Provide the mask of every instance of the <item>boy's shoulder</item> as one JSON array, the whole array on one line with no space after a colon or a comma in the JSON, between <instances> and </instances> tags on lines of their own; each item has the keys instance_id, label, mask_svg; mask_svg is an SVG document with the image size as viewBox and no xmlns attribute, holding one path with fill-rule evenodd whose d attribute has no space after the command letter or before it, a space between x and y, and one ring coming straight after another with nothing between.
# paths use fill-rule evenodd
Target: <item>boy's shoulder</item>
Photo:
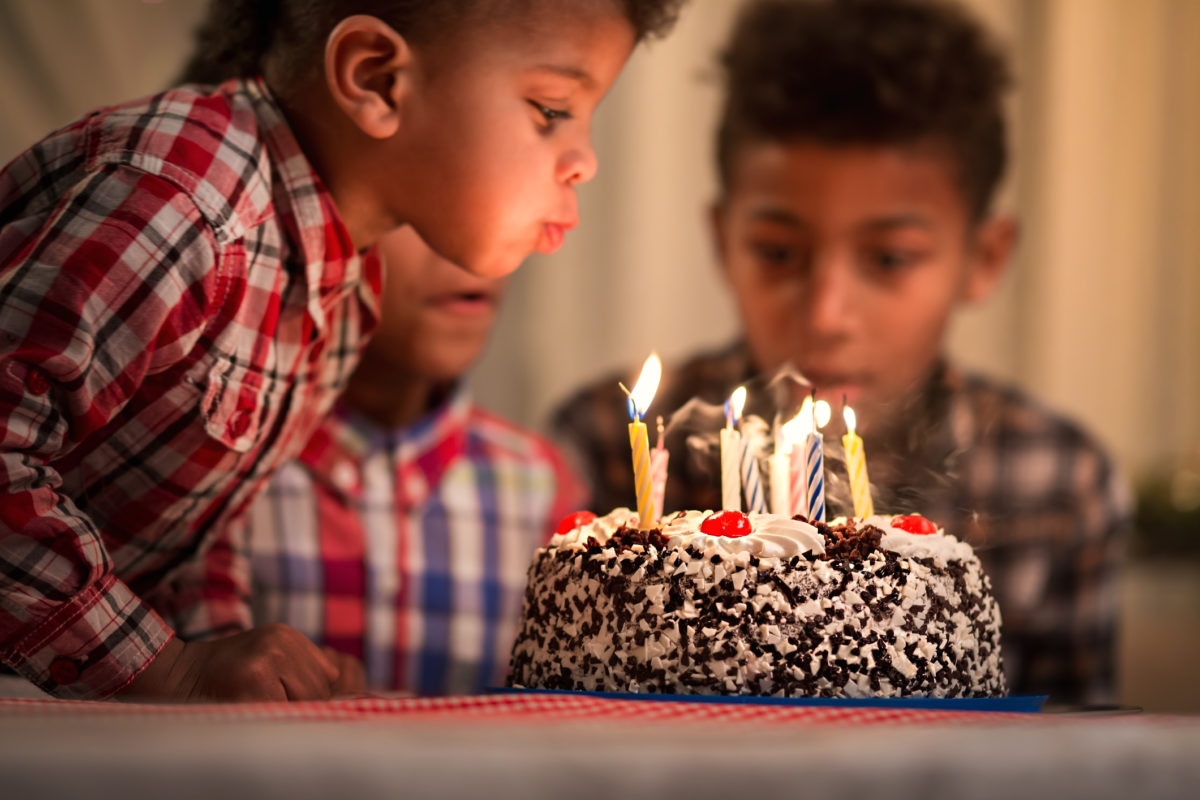
<instances>
[{"instance_id":1,"label":"boy's shoulder","mask_svg":"<svg viewBox=\"0 0 1200 800\"><path fill-rule=\"evenodd\" d=\"M1064 412L1054 409L1044 401L1014 383L978 372L948 368L945 379L959 405L965 405L972 418L975 435L982 438L998 438L1016 440L1043 439L1060 441L1065 445L1102 450L1099 444L1084 426Z\"/></svg>"},{"instance_id":2,"label":"boy's shoulder","mask_svg":"<svg viewBox=\"0 0 1200 800\"><path fill-rule=\"evenodd\" d=\"M188 195L222 240L236 239L271 215L270 163L265 142L266 132L259 114L260 100L244 82L231 82L215 89L192 86L179 87L153 96L96 110L64 133L82 141L87 157L87 173L121 166L161 178ZM48 138L42 146L53 146Z\"/></svg>"},{"instance_id":3,"label":"boy's shoulder","mask_svg":"<svg viewBox=\"0 0 1200 800\"><path fill-rule=\"evenodd\" d=\"M955 371L948 370L948 383L952 388L949 420L960 452L972 471L1024 487L1039 486L1041 494L1064 496L1076 491L1097 492L1110 496L1119 505L1128 505L1128 490L1124 477L1107 449L1093 433L1071 416L1053 408L1020 387L979 373Z\"/></svg>"}]
</instances>

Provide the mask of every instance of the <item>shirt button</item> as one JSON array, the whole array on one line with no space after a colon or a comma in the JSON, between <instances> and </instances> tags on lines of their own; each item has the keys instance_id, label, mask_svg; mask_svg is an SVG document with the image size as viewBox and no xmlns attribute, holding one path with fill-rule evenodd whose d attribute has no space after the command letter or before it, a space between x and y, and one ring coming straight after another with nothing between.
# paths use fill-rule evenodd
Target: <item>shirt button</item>
<instances>
[{"instance_id":1,"label":"shirt button","mask_svg":"<svg viewBox=\"0 0 1200 800\"><path fill-rule=\"evenodd\" d=\"M358 471L351 462L344 460L340 460L333 466L331 476L335 485L342 490L348 492L354 489L358 480Z\"/></svg>"},{"instance_id":2,"label":"shirt button","mask_svg":"<svg viewBox=\"0 0 1200 800\"><path fill-rule=\"evenodd\" d=\"M238 410L230 419L227 425L227 433L233 438L239 438L246 433L250 426L251 421L249 412L245 410Z\"/></svg>"},{"instance_id":3,"label":"shirt button","mask_svg":"<svg viewBox=\"0 0 1200 800\"><path fill-rule=\"evenodd\" d=\"M80 676L80 668L79 664L76 660L63 656L59 656L52 661L49 667L49 674L51 679L58 685L62 686L69 685L77 681Z\"/></svg>"},{"instance_id":4,"label":"shirt button","mask_svg":"<svg viewBox=\"0 0 1200 800\"><path fill-rule=\"evenodd\" d=\"M50 381L42 371L34 368L28 370L26 378L26 387L33 395L44 395L50 390Z\"/></svg>"}]
</instances>

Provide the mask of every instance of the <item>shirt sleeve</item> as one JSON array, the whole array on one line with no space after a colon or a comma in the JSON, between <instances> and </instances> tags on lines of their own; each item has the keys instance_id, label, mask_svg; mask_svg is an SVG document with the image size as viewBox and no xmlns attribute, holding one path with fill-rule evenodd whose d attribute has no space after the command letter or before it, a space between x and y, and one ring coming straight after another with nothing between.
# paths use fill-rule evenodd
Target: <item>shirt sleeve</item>
<instances>
[{"instance_id":1,"label":"shirt sleeve","mask_svg":"<svg viewBox=\"0 0 1200 800\"><path fill-rule=\"evenodd\" d=\"M184 641L216 639L251 629L253 625L251 606L251 562L248 546L249 528L248 519L243 519L225 528L208 549L186 562L150 601Z\"/></svg>"},{"instance_id":2,"label":"shirt sleeve","mask_svg":"<svg viewBox=\"0 0 1200 800\"><path fill-rule=\"evenodd\" d=\"M583 480L590 497L591 509L600 515L615 508L630 505L636 496L630 457L624 398L617 392L600 390L599 386L609 389L617 384L615 379L578 392L554 412L551 421L551 436L572 468Z\"/></svg>"},{"instance_id":3,"label":"shirt sleeve","mask_svg":"<svg viewBox=\"0 0 1200 800\"><path fill-rule=\"evenodd\" d=\"M170 628L117 577L101 531L65 488L55 463L96 435L122 411L148 375L180 362L195 346L203 330L215 292L215 240L191 199L169 182L128 167L110 166L90 175L62 198L50 214L24 216L10 207L0 236L0 659L36 685L58 697L108 697L128 685L174 635Z\"/></svg>"}]
</instances>

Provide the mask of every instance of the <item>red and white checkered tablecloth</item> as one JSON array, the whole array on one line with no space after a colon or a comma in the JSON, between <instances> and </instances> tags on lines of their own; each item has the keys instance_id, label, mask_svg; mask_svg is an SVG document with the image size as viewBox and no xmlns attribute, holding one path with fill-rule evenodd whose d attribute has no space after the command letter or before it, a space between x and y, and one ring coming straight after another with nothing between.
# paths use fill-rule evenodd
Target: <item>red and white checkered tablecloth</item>
<instances>
[{"instance_id":1,"label":"red and white checkered tablecloth","mask_svg":"<svg viewBox=\"0 0 1200 800\"><path fill-rule=\"evenodd\" d=\"M614 699L581 694L500 694L435 698L360 697L323 702L165 705L21 698L0 698L0 716L101 715L140 715L219 719L326 721L368 721L410 719L483 722L492 721L537 723L554 720L570 720L670 722L701 722L820 725L927 724L1018 724L1048 717L1042 714L894 708L819 706Z\"/></svg>"}]
</instances>

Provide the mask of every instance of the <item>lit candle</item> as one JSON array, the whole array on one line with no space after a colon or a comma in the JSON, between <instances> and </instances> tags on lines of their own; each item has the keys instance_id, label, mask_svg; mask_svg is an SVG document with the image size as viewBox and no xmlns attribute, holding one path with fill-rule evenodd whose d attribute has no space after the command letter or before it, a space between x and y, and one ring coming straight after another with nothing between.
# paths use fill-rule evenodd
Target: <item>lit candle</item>
<instances>
[{"instance_id":1,"label":"lit candle","mask_svg":"<svg viewBox=\"0 0 1200 800\"><path fill-rule=\"evenodd\" d=\"M823 449L820 428L822 424L818 416L817 403L813 405L813 426L805 440L805 472L807 484L807 497L806 516L810 521L825 522L825 503Z\"/></svg>"},{"instance_id":2,"label":"lit candle","mask_svg":"<svg viewBox=\"0 0 1200 800\"><path fill-rule=\"evenodd\" d=\"M665 487L668 470L669 452L664 445L664 426L663 419L660 415L657 419L657 440L655 448L650 452L651 486L651 498L656 520L662 517L664 507Z\"/></svg>"},{"instance_id":3,"label":"lit candle","mask_svg":"<svg viewBox=\"0 0 1200 800\"><path fill-rule=\"evenodd\" d=\"M740 416L745 401L746 391L744 387L739 386L732 394L725 404L726 424L720 433L722 509L728 511L741 511L741 478L740 474L741 444L741 433L734 427L736 419Z\"/></svg>"},{"instance_id":4,"label":"lit candle","mask_svg":"<svg viewBox=\"0 0 1200 800\"><path fill-rule=\"evenodd\" d=\"M661 377L661 360L653 352L646 361L632 391L627 391L630 417L629 430L640 528L648 529L658 517L652 498L650 461L647 430L642 418L656 391Z\"/></svg>"},{"instance_id":5,"label":"lit candle","mask_svg":"<svg viewBox=\"0 0 1200 800\"><path fill-rule=\"evenodd\" d=\"M799 412L782 427L789 460L788 509L787 516L806 513L808 496L805 461L805 446L807 438L813 426L812 397L806 397Z\"/></svg>"},{"instance_id":6,"label":"lit candle","mask_svg":"<svg viewBox=\"0 0 1200 800\"><path fill-rule=\"evenodd\" d=\"M846 466L849 477L855 517L862 519L872 516L874 512L866 463L863 439L856 432L856 415L851 407L843 405L843 414L847 430L842 439L845 454Z\"/></svg>"},{"instance_id":7,"label":"lit candle","mask_svg":"<svg viewBox=\"0 0 1200 800\"><path fill-rule=\"evenodd\" d=\"M762 483L760 471L750 438L743 434L741 438L740 463L740 470L746 502L747 512L766 513L767 509L766 498Z\"/></svg>"},{"instance_id":8,"label":"lit candle","mask_svg":"<svg viewBox=\"0 0 1200 800\"><path fill-rule=\"evenodd\" d=\"M769 461L769 478L771 514L783 516L792 516L789 496L790 484L790 465L791 443L788 441L783 429L784 427L777 415L774 436L774 450Z\"/></svg>"}]
</instances>

